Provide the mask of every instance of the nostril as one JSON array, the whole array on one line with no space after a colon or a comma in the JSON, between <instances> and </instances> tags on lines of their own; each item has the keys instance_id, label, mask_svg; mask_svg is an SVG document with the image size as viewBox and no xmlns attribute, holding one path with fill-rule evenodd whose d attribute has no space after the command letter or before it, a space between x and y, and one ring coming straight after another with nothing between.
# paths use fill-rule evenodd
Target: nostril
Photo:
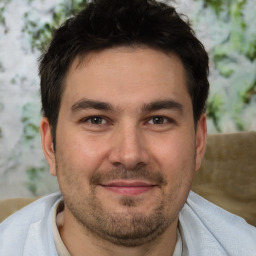
<instances>
[{"instance_id":1,"label":"nostril","mask_svg":"<svg viewBox=\"0 0 256 256\"><path fill-rule=\"evenodd\" d=\"M141 167L145 167L147 164L144 162L141 162L137 163L136 167L138 168Z\"/></svg>"},{"instance_id":2,"label":"nostril","mask_svg":"<svg viewBox=\"0 0 256 256\"><path fill-rule=\"evenodd\" d=\"M116 167L121 167L123 165L119 162L113 162L112 165Z\"/></svg>"},{"instance_id":3,"label":"nostril","mask_svg":"<svg viewBox=\"0 0 256 256\"><path fill-rule=\"evenodd\" d=\"M123 170L130 171L135 171L146 167L147 165L148 164L143 162L133 163L126 163L117 162L113 163L113 166L117 168L122 168Z\"/></svg>"}]
</instances>

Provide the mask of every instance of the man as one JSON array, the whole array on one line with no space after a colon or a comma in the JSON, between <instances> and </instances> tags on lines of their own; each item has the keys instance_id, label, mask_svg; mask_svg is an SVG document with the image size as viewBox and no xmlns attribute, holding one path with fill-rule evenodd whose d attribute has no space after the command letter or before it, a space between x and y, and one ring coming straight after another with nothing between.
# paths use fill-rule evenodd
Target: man
<instances>
[{"instance_id":1,"label":"man","mask_svg":"<svg viewBox=\"0 0 256 256\"><path fill-rule=\"evenodd\" d=\"M194 174L199 168L205 150L206 130L205 104L208 93L208 57L202 45L195 36L189 25L176 13L174 8L154 1L136 0L125 1L119 0L94 0L85 10L58 29L48 50L41 58L40 69L43 118L41 122L42 146L52 174L57 176L61 192L40 199L14 215L0 225L0 255L141 255L158 255L165 256L190 255L194 256L207 255L238 255L251 256L256 255L256 230L242 219L227 212L212 204L190 191Z\"/></svg>"}]
</instances>

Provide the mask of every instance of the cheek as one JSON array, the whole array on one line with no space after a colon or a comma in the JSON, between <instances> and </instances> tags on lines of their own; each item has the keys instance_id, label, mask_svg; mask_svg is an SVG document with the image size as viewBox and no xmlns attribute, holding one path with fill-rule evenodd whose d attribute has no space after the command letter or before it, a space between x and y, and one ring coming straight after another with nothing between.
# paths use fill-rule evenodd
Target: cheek
<instances>
[{"instance_id":1,"label":"cheek","mask_svg":"<svg viewBox=\"0 0 256 256\"><path fill-rule=\"evenodd\" d=\"M100 143L100 141L94 138L86 137L80 134L75 135L63 137L65 138L57 141L57 154L61 160L66 166L70 166L74 172L85 172L88 176L96 170L101 167L105 157L107 149L104 145Z\"/></svg>"},{"instance_id":2,"label":"cheek","mask_svg":"<svg viewBox=\"0 0 256 256\"><path fill-rule=\"evenodd\" d=\"M159 165L164 166L170 170L183 169L187 166L191 165L192 162L194 162L195 156L195 143L192 136L168 136L161 142L154 141L154 143L152 143L152 154L156 160Z\"/></svg>"}]
</instances>

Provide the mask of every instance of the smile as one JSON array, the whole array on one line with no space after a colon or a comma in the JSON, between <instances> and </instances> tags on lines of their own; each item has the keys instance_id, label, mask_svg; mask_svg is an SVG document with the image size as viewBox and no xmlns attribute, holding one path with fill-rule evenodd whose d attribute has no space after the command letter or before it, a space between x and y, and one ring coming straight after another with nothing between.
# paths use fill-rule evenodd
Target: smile
<instances>
[{"instance_id":1,"label":"smile","mask_svg":"<svg viewBox=\"0 0 256 256\"><path fill-rule=\"evenodd\" d=\"M154 184L150 184L145 182L137 181L114 181L116 182L111 182L107 184L101 184L101 185L104 189L108 190L117 194L128 196L133 196L148 192L149 191L155 188L157 186Z\"/></svg>"}]
</instances>

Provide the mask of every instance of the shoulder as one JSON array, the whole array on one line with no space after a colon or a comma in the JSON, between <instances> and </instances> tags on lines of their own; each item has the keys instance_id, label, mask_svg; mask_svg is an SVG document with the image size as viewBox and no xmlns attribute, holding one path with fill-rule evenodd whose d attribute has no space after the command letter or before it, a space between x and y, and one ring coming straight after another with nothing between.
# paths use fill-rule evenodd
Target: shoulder
<instances>
[{"instance_id":1,"label":"shoulder","mask_svg":"<svg viewBox=\"0 0 256 256\"><path fill-rule=\"evenodd\" d=\"M17 225L22 226L26 226L26 225L43 218L48 215L50 210L55 203L61 196L62 195L58 192L41 198L33 202L22 209L13 214L0 224L0 230L2 230L6 227L17 226Z\"/></svg>"},{"instance_id":2,"label":"shoulder","mask_svg":"<svg viewBox=\"0 0 256 256\"><path fill-rule=\"evenodd\" d=\"M34 240L33 243L38 245L42 242L36 240L44 233L48 233L51 220L50 212L53 206L61 197L61 193L54 193L35 201L19 211L15 213L8 218L0 224L0 255L4 255L8 250L8 255L23 255L26 246L29 242L30 237L34 236ZM11 250L17 251L12 254Z\"/></svg>"},{"instance_id":3,"label":"shoulder","mask_svg":"<svg viewBox=\"0 0 256 256\"><path fill-rule=\"evenodd\" d=\"M256 228L248 224L245 220L240 217L230 213L206 200L193 192L190 192L188 199L180 213L179 220L187 243L191 250L196 250L200 251L198 255L209 255L203 253L211 251L213 255L231 255L236 256L245 255L256 256Z\"/></svg>"}]
</instances>

